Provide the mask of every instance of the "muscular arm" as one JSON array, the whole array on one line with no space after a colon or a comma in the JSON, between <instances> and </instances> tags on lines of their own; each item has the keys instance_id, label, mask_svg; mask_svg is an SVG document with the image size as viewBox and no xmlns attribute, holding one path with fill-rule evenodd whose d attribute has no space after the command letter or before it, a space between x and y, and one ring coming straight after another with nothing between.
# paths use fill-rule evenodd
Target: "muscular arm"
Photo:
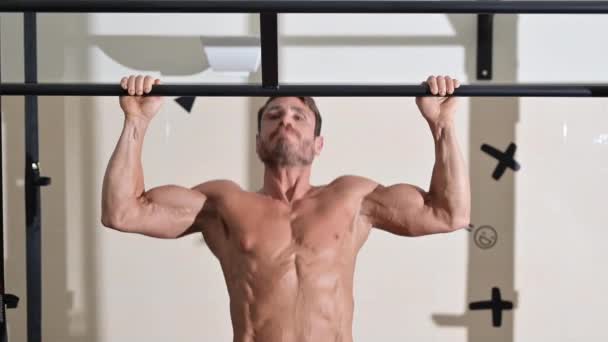
<instances>
[{"instance_id":1,"label":"muscular arm","mask_svg":"<svg viewBox=\"0 0 608 342\"><path fill-rule=\"evenodd\" d=\"M402 236L417 236L452 231L469 225L470 209L470 189L467 172L455 135L453 123L440 125L431 125L431 129L435 143L435 160L429 192L408 184L399 184L387 187L379 185L363 200L363 212L373 226Z\"/></svg>"},{"instance_id":2,"label":"muscular arm","mask_svg":"<svg viewBox=\"0 0 608 342\"><path fill-rule=\"evenodd\" d=\"M470 189L468 172L456 137L454 123L450 122L445 124L431 125L431 130L435 144L435 162L429 192L430 201L433 207L441 210L448 219L448 222L451 229L456 229L466 227L470 222Z\"/></svg>"},{"instance_id":3,"label":"muscular arm","mask_svg":"<svg viewBox=\"0 0 608 342\"><path fill-rule=\"evenodd\" d=\"M137 233L160 238L176 238L197 231L196 219L205 203L206 197L199 191L178 186L172 185L163 186L145 191L141 158L144 135L148 125L147 121L127 117L120 138L108 165L104 178L102 196L102 222L104 226L125 232Z\"/></svg>"}]
</instances>

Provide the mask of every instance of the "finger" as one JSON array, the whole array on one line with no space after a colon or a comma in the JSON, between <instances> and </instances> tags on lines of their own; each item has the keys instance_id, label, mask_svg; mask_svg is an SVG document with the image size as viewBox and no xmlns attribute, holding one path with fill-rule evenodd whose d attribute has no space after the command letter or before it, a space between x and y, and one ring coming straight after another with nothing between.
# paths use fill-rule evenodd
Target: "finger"
<instances>
[{"instance_id":1,"label":"finger","mask_svg":"<svg viewBox=\"0 0 608 342\"><path fill-rule=\"evenodd\" d=\"M446 92L446 81L444 77L442 76L438 76L437 78L437 82L439 90L439 95L441 96L445 96Z\"/></svg>"},{"instance_id":2,"label":"finger","mask_svg":"<svg viewBox=\"0 0 608 342\"><path fill-rule=\"evenodd\" d=\"M130 95L135 95L135 75L134 77L133 75L129 77L128 82L128 91Z\"/></svg>"},{"instance_id":3,"label":"finger","mask_svg":"<svg viewBox=\"0 0 608 342\"><path fill-rule=\"evenodd\" d=\"M144 79L144 83L143 88L144 93L148 93L151 91L153 83L154 83L154 78L150 76L146 76Z\"/></svg>"},{"instance_id":4,"label":"finger","mask_svg":"<svg viewBox=\"0 0 608 342\"><path fill-rule=\"evenodd\" d=\"M446 93L449 95L453 94L454 90L454 85L453 81L451 77L446 75L445 77L446 85Z\"/></svg>"},{"instance_id":5,"label":"finger","mask_svg":"<svg viewBox=\"0 0 608 342\"><path fill-rule=\"evenodd\" d=\"M438 91L438 87L436 77L434 76L429 76L428 80L427 78L427 83L432 94L435 95L436 95Z\"/></svg>"},{"instance_id":6,"label":"finger","mask_svg":"<svg viewBox=\"0 0 608 342\"><path fill-rule=\"evenodd\" d=\"M456 79L454 79L454 87L455 89L460 87L460 82Z\"/></svg>"},{"instance_id":7,"label":"finger","mask_svg":"<svg viewBox=\"0 0 608 342\"><path fill-rule=\"evenodd\" d=\"M128 85L128 79L127 77L123 77L120 82L122 88L126 90Z\"/></svg>"},{"instance_id":8,"label":"finger","mask_svg":"<svg viewBox=\"0 0 608 342\"><path fill-rule=\"evenodd\" d=\"M136 93L138 96L143 94L143 87L144 77L141 75L137 75L135 83Z\"/></svg>"}]
</instances>

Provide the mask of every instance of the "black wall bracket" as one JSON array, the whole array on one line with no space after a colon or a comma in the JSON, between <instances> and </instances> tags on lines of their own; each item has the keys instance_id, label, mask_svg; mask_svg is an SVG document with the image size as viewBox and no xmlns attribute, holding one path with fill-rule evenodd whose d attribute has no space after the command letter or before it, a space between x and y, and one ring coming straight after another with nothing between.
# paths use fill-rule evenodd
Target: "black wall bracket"
<instances>
[{"instance_id":1,"label":"black wall bracket","mask_svg":"<svg viewBox=\"0 0 608 342\"><path fill-rule=\"evenodd\" d=\"M493 55L493 14L477 14L477 73L477 80L491 80L493 73L492 67Z\"/></svg>"},{"instance_id":2,"label":"black wall bracket","mask_svg":"<svg viewBox=\"0 0 608 342\"><path fill-rule=\"evenodd\" d=\"M279 87L278 73L278 31L277 24L278 20L276 12L262 12L260 15L260 22L262 65L262 86L265 88L275 89Z\"/></svg>"}]
</instances>

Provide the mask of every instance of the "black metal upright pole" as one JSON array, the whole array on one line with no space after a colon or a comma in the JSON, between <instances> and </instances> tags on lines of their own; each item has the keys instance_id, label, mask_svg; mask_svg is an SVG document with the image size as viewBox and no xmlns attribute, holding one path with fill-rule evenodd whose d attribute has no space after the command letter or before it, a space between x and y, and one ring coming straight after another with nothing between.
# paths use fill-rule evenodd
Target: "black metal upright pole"
<instances>
[{"instance_id":1,"label":"black metal upright pole","mask_svg":"<svg viewBox=\"0 0 608 342\"><path fill-rule=\"evenodd\" d=\"M0 342L8 342L7 331L7 323L6 316L5 297L4 266L4 219L3 214L4 210L3 205L3 147L2 120L2 99L0 95ZM1 44L1 22L0 24L0 85L2 82L2 76L1 69L2 71Z\"/></svg>"},{"instance_id":2,"label":"black metal upright pole","mask_svg":"<svg viewBox=\"0 0 608 342\"><path fill-rule=\"evenodd\" d=\"M26 226L27 302L27 318L28 342L41 342L41 238L40 205L40 190L37 181L39 177L38 160L39 156L38 127L38 101L37 96L29 95L25 97L25 186ZM37 29L35 12L25 12L24 17L25 82L30 84L37 83Z\"/></svg>"}]
</instances>

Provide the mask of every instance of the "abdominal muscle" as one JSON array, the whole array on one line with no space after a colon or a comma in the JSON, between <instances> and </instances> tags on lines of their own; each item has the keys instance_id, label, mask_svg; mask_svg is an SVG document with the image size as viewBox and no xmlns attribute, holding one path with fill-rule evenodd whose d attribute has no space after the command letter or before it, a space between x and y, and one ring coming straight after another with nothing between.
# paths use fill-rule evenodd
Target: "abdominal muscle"
<instances>
[{"instance_id":1,"label":"abdominal muscle","mask_svg":"<svg viewBox=\"0 0 608 342\"><path fill-rule=\"evenodd\" d=\"M227 279L231 302L230 306L235 342L250 342L257 341L270 342L341 341L348 342L352 341L352 318L353 308L352 285L352 266L339 262L327 263L327 259L296 253L287 253L271 265L248 258L240 267L235 267Z\"/></svg>"}]
</instances>

